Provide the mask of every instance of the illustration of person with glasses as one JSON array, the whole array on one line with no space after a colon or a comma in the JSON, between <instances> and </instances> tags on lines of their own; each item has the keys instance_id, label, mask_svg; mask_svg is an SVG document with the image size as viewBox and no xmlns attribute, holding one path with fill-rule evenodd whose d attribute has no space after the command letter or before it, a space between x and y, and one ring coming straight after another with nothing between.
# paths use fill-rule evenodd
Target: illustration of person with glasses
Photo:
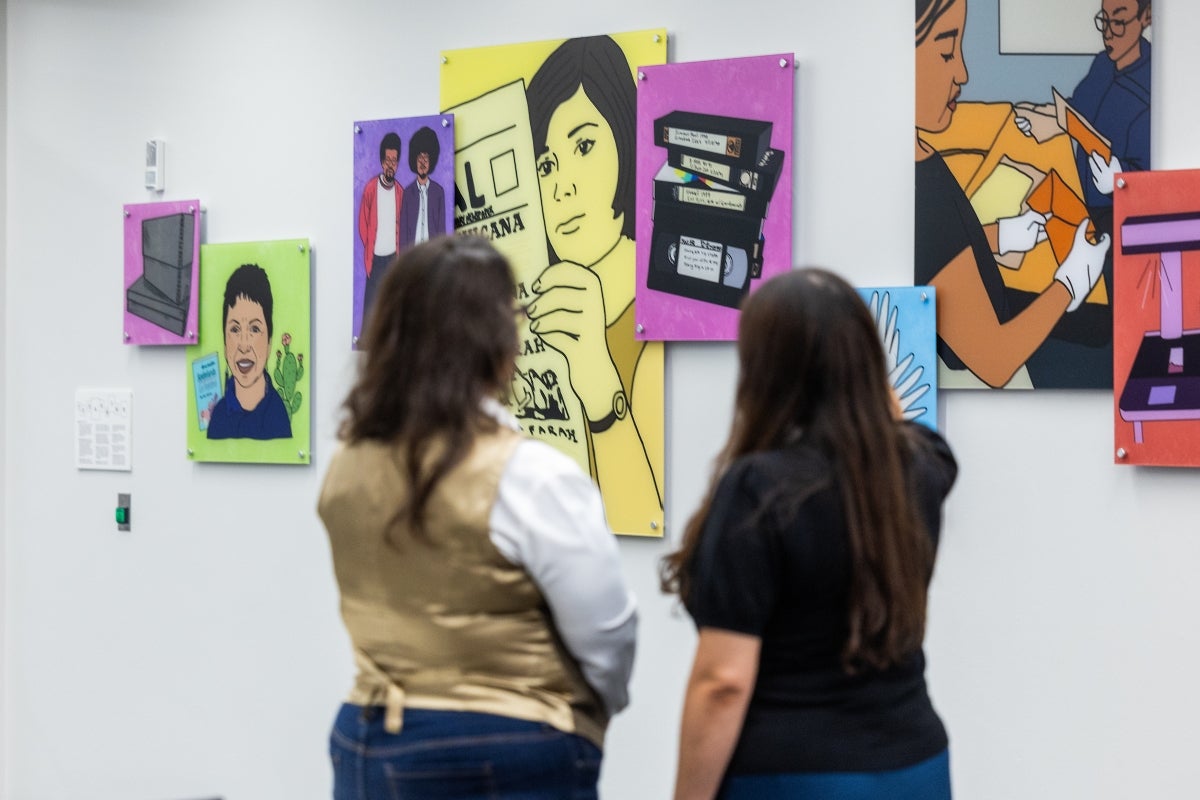
<instances>
[{"instance_id":1,"label":"illustration of person with glasses","mask_svg":"<svg viewBox=\"0 0 1200 800\"><path fill-rule=\"evenodd\" d=\"M1112 234L1112 197L1114 173L1151 169L1150 114L1151 88L1151 43L1142 35L1151 24L1151 0L1103 0L1100 12L1094 18L1095 27L1102 33L1104 51L1096 55L1086 75L1075 88L1068 102L1112 144L1112 158L1106 162L1100 154L1077 149L1075 159L1090 217L1099 231ZM1018 104L1018 127L1042 141L1046 131L1061 133L1055 121L1053 104L1041 106Z\"/></svg>"},{"instance_id":2,"label":"illustration of person with glasses","mask_svg":"<svg viewBox=\"0 0 1200 800\"><path fill-rule=\"evenodd\" d=\"M395 178L401 150L401 139L394 131L383 135L379 150L381 172L376 178L369 181L364 188L359 208L358 231L363 248L366 281L361 309L364 326L376 292L387 269L396 256L400 245L401 215L403 189L397 186Z\"/></svg>"}]
</instances>

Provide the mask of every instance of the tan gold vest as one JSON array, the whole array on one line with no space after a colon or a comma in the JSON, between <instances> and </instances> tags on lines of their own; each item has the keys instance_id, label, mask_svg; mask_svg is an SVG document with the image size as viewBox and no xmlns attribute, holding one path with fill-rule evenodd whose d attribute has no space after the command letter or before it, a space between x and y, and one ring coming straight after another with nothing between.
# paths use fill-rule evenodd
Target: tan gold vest
<instances>
[{"instance_id":1,"label":"tan gold vest","mask_svg":"<svg viewBox=\"0 0 1200 800\"><path fill-rule=\"evenodd\" d=\"M524 570L508 562L489 540L489 520L503 469L522 437L516 432L505 429L478 439L468 457L439 484L427 508L427 529L435 545L426 544L403 531L392 537L402 546L389 545L384 534L408 492L401 451L392 445L364 442L344 447L334 454L317 508L329 534L343 617L355 650L358 674L349 703L387 706L385 722L389 730L399 731L404 707L482 712L547 723L562 731L580 734L601 747L607 720L602 705L559 640L543 597Z\"/></svg>"}]
</instances>

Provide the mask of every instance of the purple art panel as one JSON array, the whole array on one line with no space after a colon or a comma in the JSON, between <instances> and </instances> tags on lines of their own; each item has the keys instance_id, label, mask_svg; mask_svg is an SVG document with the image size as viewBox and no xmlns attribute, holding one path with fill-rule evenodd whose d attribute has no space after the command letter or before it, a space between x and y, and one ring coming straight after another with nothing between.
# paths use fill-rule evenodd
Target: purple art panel
<instances>
[{"instance_id":1,"label":"purple art panel","mask_svg":"<svg viewBox=\"0 0 1200 800\"><path fill-rule=\"evenodd\" d=\"M640 67L637 124L636 315L639 340L735 340L741 301L768 277L792 269L792 182L794 86L794 54L776 55Z\"/></svg>"},{"instance_id":2,"label":"purple art panel","mask_svg":"<svg viewBox=\"0 0 1200 800\"><path fill-rule=\"evenodd\" d=\"M353 139L354 178L353 197L353 342L356 347L363 328L365 313L370 309L376 290L397 253L429 238L453 231L454 189L454 134L453 115L437 115L354 122Z\"/></svg>"},{"instance_id":3,"label":"purple art panel","mask_svg":"<svg viewBox=\"0 0 1200 800\"><path fill-rule=\"evenodd\" d=\"M124 300L123 339L126 344L147 345L175 345L196 344L198 336L198 290L199 286L200 204L197 200L124 205Z\"/></svg>"}]
</instances>

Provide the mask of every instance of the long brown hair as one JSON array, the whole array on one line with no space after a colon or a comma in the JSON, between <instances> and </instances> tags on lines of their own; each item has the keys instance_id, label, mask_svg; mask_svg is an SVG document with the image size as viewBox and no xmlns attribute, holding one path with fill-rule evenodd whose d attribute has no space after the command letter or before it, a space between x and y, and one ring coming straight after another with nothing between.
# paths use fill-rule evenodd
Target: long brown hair
<instances>
[{"instance_id":1,"label":"long brown hair","mask_svg":"<svg viewBox=\"0 0 1200 800\"><path fill-rule=\"evenodd\" d=\"M496 423L480 408L484 397L499 395L508 384L518 344L514 308L515 287L511 269L504 257L484 237L447 235L405 250L390 267L376 296L361 343L366 351L357 379L344 404L346 414L338 436L349 443L371 440L399 443L410 487L409 500L396 516L424 540L425 507L440 480L465 457L476 435L496 429Z\"/></svg>"},{"instance_id":2,"label":"long brown hair","mask_svg":"<svg viewBox=\"0 0 1200 800\"><path fill-rule=\"evenodd\" d=\"M733 424L701 506L686 525L680 550L664 558L660 571L662 589L689 598L691 565L722 473L741 455L781 448L798 437L827 456L833 466L829 480L816 485L788 487L787 496L772 498L783 508L797 508L806 496L832 481L843 501L851 559L848 634L842 653L843 666L852 671L862 667L885 668L918 649L924 635L927 584L932 570L932 548L906 480L906 462L912 445L904 427L897 423L878 333L866 305L850 285L829 271L807 268L773 278L751 295L742 308L738 339L739 373Z\"/></svg>"}]
</instances>

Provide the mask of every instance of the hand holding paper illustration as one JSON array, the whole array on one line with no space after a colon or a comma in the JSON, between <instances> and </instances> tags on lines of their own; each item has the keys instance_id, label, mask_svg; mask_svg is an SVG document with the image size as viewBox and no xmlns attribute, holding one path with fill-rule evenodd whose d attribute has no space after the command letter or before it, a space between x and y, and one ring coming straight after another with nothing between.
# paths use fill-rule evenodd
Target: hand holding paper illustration
<instances>
[{"instance_id":1,"label":"hand holding paper illustration","mask_svg":"<svg viewBox=\"0 0 1200 800\"><path fill-rule=\"evenodd\" d=\"M1052 104L1038 105L1024 102L1015 104L1014 109L1015 113L1014 122L1024 135L1033 138L1039 143L1043 143L1065 132L1059 124Z\"/></svg>"},{"instance_id":2,"label":"hand holding paper illustration","mask_svg":"<svg viewBox=\"0 0 1200 800\"><path fill-rule=\"evenodd\" d=\"M1112 242L1108 234L1101 234L1094 245L1087 238L1090 219L1084 219L1076 228L1073 245L1069 253L1055 273L1055 280L1061 282L1070 292L1072 299L1066 311L1070 312L1075 311L1084 301L1101 276L1105 257Z\"/></svg>"},{"instance_id":3,"label":"hand holding paper illustration","mask_svg":"<svg viewBox=\"0 0 1200 800\"><path fill-rule=\"evenodd\" d=\"M1047 216L1031 209L1015 217L997 219L999 253L1002 255L1009 252L1028 252L1047 238L1046 230Z\"/></svg>"},{"instance_id":4,"label":"hand holding paper illustration","mask_svg":"<svg viewBox=\"0 0 1200 800\"><path fill-rule=\"evenodd\" d=\"M1114 187L1114 177L1116 173L1123 171L1120 163L1116 155L1112 155L1111 159L1106 162L1102 154L1098 152L1091 152L1089 160L1089 165L1093 183L1098 191L1105 195L1112 195Z\"/></svg>"},{"instance_id":5,"label":"hand holding paper illustration","mask_svg":"<svg viewBox=\"0 0 1200 800\"><path fill-rule=\"evenodd\" d=\"M590 418L603 417L610 407L615 392L621 390L620 380L608 349L604 298L599 276L591 270L572 262L562 261L545 269L531 287L538 297L529 305L530 329L547 344L562 353L568 362L571 384Z\"/></svg>"}]
</instances>

